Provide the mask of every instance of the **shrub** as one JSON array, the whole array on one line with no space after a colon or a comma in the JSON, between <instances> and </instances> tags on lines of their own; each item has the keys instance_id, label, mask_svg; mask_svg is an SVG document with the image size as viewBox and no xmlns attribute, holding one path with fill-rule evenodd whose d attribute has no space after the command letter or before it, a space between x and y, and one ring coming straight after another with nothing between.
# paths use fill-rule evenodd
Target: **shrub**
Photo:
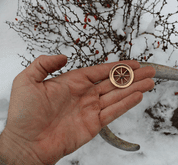
<instances>
[{"instance_id":1,"label":"shrub","mask_svg":"<svg viewBox=\"0 0 178 165\"><path fill-rule=\"evenodd\" d=\"M45 54L49 55L60 54L64 54L68 56L68 61L66 67L61 70L59 70L57 74L51 74L51 76L56 76L72 69L91 66L104 63L109 59L117 60L134 59L140 61L147 61L154 56L154 49L160 49L165 52L171 47L170 57L178 47L178 43L175 39L178 34L176 30L177 22L174 18L178 13L178 11L165 15L164 11L167 5L167 0L154 0L150 2L149 0L68 0L19 0L18 5L17 16L14 22L6 21L10 28L14 29L27 44L27 52L35 59L38 54ZM26 58L26 55L18 55L23 58L22 65L26 67L33 61ZM146 29L143 28L145 21L144 19L149 16L152 20ZM134 50L140 47L138 40L143 40L141 52L134 52Z\"/></svg>"}]
</instances>

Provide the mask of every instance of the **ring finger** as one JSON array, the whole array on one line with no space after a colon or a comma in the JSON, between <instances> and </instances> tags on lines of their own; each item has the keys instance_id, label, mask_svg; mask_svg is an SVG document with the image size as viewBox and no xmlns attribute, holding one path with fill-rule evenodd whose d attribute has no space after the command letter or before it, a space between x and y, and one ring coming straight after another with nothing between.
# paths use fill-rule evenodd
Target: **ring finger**
<instances>
[{"instance_id":1,"label":"ring finger","mask_svg":"<svg viewBox=\"0 0 178 165\"><path fill-rule=\"evenodd\" d=\"M100 98L101 108L102 109L106 108L107 107L120 101L133 93L137 91L139 91L143 93L149 90L153 89L154 85L154 81L150 78L146 78L146 79L133 83L132 85L127 88L123 89L117 89L113 90L106 94L101 96Z\"/></svg>"}]
</instances>

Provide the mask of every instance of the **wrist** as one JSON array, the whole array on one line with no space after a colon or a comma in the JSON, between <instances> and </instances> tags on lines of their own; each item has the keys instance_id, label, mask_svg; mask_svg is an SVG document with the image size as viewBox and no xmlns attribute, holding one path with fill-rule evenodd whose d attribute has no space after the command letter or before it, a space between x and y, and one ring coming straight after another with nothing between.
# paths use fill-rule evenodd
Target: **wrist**
<instances>
[{"instance_id":1,"label":"wrist","mask_svg":"<svg viewBox=\"0 0 178 165\"><path fill-rule=\"evenodd\" d=\"M29 165L42 165L42 164L36 155L30 148L29 145L30 144L24 141L26 140L22 139L19 139L15 136L17 135L10 134L8 130L4 130L0 136L0 164L5 165L12 165L10 164L17 165L24 165L22 164Z\"/></svg>"}]
</instances>

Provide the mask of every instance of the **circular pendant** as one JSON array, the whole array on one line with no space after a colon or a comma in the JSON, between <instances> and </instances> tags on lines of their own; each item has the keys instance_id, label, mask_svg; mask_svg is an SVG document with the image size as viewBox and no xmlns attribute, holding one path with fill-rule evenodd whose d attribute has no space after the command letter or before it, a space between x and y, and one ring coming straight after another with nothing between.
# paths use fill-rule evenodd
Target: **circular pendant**
<instances>
[{"instance_id":1,"label":"circular pendant","mask_svg":"<svg viewBox=\"0 0 178 165\"><path fill-rule=\"evenodd\" d=\"M121 63L116 65L110 70L110 72L109 76L111 83L112 81L112 84L119 88L125 88L129 86L133 81L134 77L134 73L131 67L125 64Z\"/></svg>"}]
</instances>

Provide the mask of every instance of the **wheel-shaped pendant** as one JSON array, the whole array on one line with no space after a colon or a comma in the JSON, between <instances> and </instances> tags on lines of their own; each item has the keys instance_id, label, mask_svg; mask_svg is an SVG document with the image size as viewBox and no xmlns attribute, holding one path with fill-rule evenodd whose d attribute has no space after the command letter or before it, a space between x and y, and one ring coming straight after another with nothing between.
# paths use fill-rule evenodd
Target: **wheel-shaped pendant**
<instances>
[{"instance_id":1,"label":"wheel-shaped pendant","mask_svg":"<svg viewBox=\"0 0 178 165\"><path fill-rule=\"evenodd\" d=\"M112 82L112 84L119 88L125 88L132 84L134 78L134 74L132 68L126 64L121 63L116 65L111 69L109 76L110 77L110 81Z\"/></svg>"}]
</instances>

